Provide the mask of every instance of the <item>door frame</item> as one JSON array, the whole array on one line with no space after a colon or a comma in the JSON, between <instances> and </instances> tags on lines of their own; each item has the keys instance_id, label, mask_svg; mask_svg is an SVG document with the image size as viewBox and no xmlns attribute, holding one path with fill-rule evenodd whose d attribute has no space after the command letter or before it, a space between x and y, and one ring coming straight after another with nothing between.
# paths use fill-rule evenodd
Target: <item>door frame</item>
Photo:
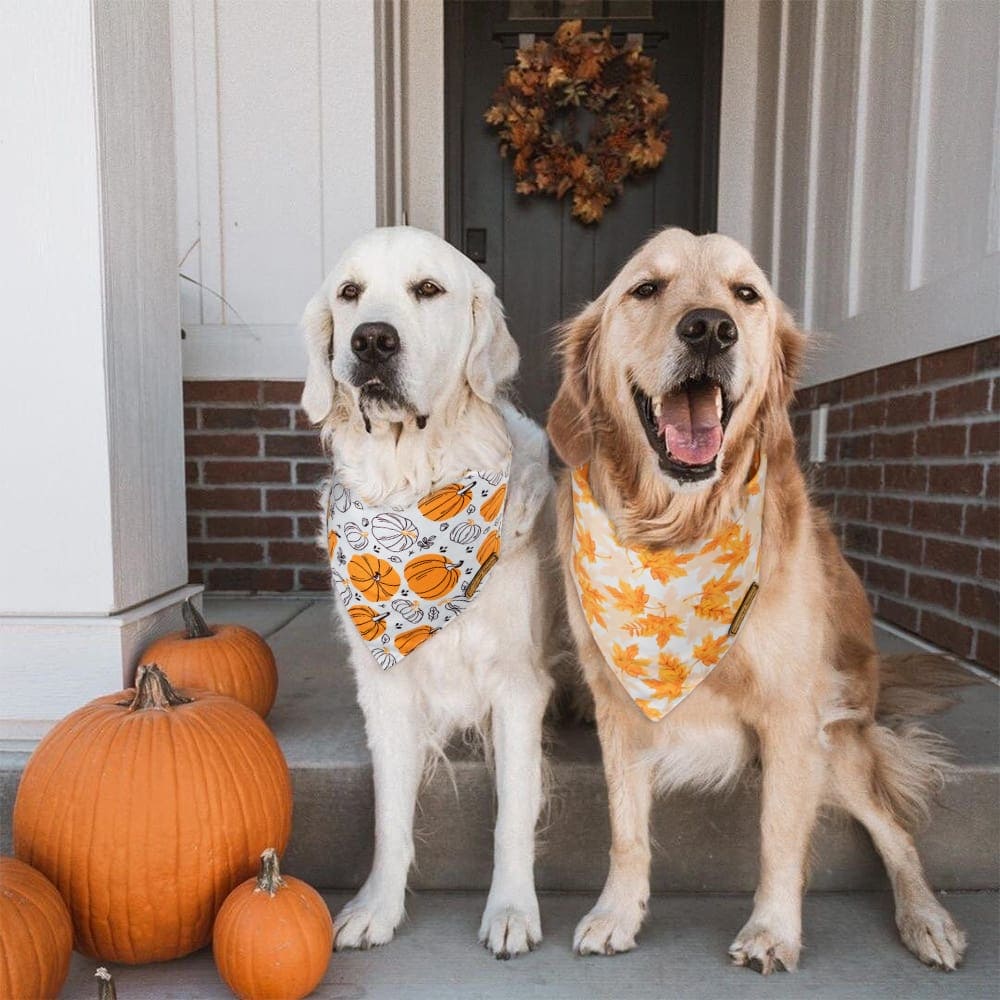
<instances>
[{"instance_id":1,"label":"door frame","mask_svg":"<svg viewBox=\"0 0 1000 1000\"><path fill-rule=\"evenodd\" d=\"M719 113L702 135L702 216L714 224L709 227L749 244L751 233L757 63L757 32L761 0L724 0L722 16L709 18L705 39L706 48L721 44L721 71L718 82L705 88L706 100L718 103ZM443 186L445 238L464 253L462 198L462 114L458 102L448 102L448 95L463 92L464 4L469 0L443 0L444 88L442 95L444 127Z\"/></svg>"}]
</instances>

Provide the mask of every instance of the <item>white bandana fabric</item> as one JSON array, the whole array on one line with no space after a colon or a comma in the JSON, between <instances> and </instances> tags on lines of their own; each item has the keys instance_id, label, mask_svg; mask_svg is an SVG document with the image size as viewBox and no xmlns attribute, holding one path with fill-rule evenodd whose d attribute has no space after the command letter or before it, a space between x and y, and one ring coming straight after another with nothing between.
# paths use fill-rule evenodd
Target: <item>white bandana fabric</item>
<instances>
[{"instance_id":1,"label":"white bandana fabric","mask_svg":"<svg viewBox=\"0 0 1000 1000\"><path fill-rule=\"evenodd\" d=\"M572 475L574 519L573 546L573 575L581 606L595 640L609 666L642 712L652 721L663 719L719 664L732 645L757 593L767 460L763 455L745 487L745 506L712 537L692 544L659 550L624 546L617 538L610 520L594 499L590 489L588 465L575 469Z\"/></svg>"},{"instance_id":2,"label":"white bandana fabric","mask_svg":"<svg viewBox=\"0 0 1000 1000\"><path fill-rule=\"evenodd\" d=\"M498 561L510 466L510 461L499 471L470 471L455 481L432 490L413 507L367 505L333 476L327 497L326 528L332 575L337 591L355 628L382 669L389 669L459 615L474 601L487 574Z\"/></svg>"}]
</instances>

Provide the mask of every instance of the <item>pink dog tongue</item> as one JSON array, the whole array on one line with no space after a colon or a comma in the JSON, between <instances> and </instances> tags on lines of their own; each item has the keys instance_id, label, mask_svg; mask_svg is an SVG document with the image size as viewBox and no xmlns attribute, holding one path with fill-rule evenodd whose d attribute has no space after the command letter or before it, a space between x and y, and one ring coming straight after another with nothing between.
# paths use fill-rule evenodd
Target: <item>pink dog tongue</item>
<instances>
[{"instance_id":1,"label":"pink dog tongue","mask_svg":"<svg viewBox=\"0 0 1000 1000\"><path fill-rule=\"evenodd\" d=\"M658 432L664 438L668 454L686 465L703 465L713 461L722 446L723 430L718 416L717 387L707 384L686 388L662 398L660 414L658 420Z\"/></svg>"}]
</instances>

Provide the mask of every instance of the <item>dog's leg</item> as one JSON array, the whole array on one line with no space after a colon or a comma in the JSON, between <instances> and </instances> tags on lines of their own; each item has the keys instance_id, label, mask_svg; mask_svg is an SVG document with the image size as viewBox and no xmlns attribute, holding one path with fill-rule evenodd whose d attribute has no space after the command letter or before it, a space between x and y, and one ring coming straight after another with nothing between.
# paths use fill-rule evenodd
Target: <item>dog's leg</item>
<instances>
[{"instance_id":1,"label":"dog's leg","mask_svg":"<svg viewBox=\"0 0 1000 1000\"><path fill-rule=\"evenodd\" d=\"M609 873L602 893L593 909L579 922L574 935L574 949L582 955L595 954L611 955L635 948L636 937L646 913L649 896L649 872L650 862L649 819L652 796L651 772L630 734L630 727L621 725L613 711L598 712L598 727L608 792L612 838Z\"/></svg>"},{"instance_id":2,"label":"dog's leg","mask_svg":"<svg viewBox=\"0 0 1000 1000\"><path fill-rule=\"evenodd\" d=\"M548 687L510 684L494 703L492 711L492 730L495 761L498 808L494 839L494 866L491 887L479 931L479 940L500 960L531 950L542 940L539 911L534 882L534 859L535 833L542 802L542 720L548 698Z\"/></svg>"},{"instance_id":3,"label":"dog's leg","mask_svg":"<svg viewBox=\"0 0 1000 1000\"><path fill-rule=\"evenodd\" d=\"M868 743L852 733L849 738L842 739L834 758L834 791L837 803L865 826L885 864L893 890L896 907L896 922L901 938L908 949L930 967L953 971L961 962L966 949L966 935L936 898L928 883L913 839L897 820L890 809L873 792L876 761Z\"/></svg>"},{"instance_id":4,"label":"dog's leg","mask_svg":"<svg viewBox=\"0 0 1000 1000\"><path fill-rule=\"evenodd\" d=\"M400 669L374 675L375 665L364 663L369 675L359 674L359 699L364 711L368 743L372 757L375 801L375 848L371 873L358 894L344 906L335 919L336 949L365 948L389 942L404 914L405 892L408 872L414 856L413 823L416 798L425 763L426 747L410 688Z\"/></svg>"},{"instance_id":5,"label":"dog's leg","mask_svg":"<svg viewBox=\"0 0 1000 1000\"><path fill-rule=\"evenodd\" d=\"M761 746L762 790L760 878L751 916L730 947L729 954L734 963L765 974L775 971L793 970L797 966L801 945L801 914L809 845L821 798L826 764L818 732L809 730L809 721L789 712L770 711L766 728L759 732Z\"/></svg>"}]
</instances>

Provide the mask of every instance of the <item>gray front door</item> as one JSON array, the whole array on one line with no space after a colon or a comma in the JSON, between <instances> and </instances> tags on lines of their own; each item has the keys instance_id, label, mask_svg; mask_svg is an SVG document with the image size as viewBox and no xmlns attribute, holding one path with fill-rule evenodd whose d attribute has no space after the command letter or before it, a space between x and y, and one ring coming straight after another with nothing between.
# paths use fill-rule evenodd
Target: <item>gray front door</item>
<instances>
[{"instance_id":1,"label":"gray front door","mask_svg":"<svg viewBox=\"0 0 1000 1000\"><path fill-rule=\"evenodd\" d=\"M645 236L665 225L677 225L702 233L715 228L719 98L721 73L722 2L659 0L445 0L446 90L447 236L453 244L470 253L493 278L507 310L510 328L522 351L519 398L530 415L542 420L556 390L558 372L553 352L552 327L598 294ZM509 159L500 158L496 134L482 119L523 34L549 37L563 19L589 14L584 21L585 31L611 24L616 42L641 32L644 51L656 60L656 80L671 101L667 121L672 136L666 158L656 172L627 180L624 193L606 211L601 222L585 226L570 216L570 199L517 195Z\"/></svg>"}]
</instances>

